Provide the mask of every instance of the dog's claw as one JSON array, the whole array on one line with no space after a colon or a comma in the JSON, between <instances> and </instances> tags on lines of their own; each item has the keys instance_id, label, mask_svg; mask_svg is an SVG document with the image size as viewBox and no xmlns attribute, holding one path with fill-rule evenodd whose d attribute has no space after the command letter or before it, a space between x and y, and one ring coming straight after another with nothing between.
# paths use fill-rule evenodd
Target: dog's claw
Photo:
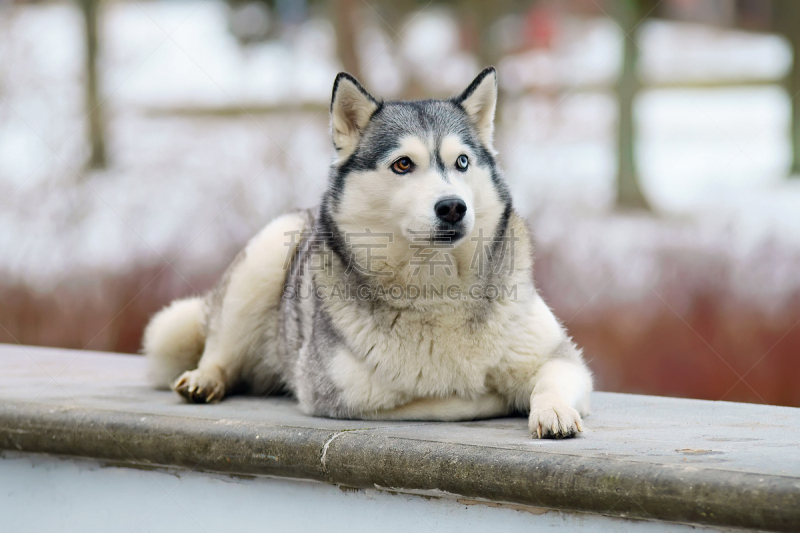
<instances>
[{"instance_id":1,"label":"dog's claw","mask_svg":"<svg viewBox=\"0 0 800 533\"><path fill-rule=\"evenodd\" d=\"M531 410L529 418L529 426L532 436L540 438L566 438L575 437L579 432L583 432L582 421L579 412L557 394L545 393L532 397Z\"/></svg>"},{"instance_id":2,"label":"dog's claw","mask_svg":"<svg viewBox=\"0 0 800 533\"><path fill-rule=\"evenodd\" d=\"M194 403L210 403L218 401L224 397L225 389L225 385L223 381L212 372L204 371L197 369L185 373L175 382L172 388L189 402Z\"/></svg>"}]
</instances>

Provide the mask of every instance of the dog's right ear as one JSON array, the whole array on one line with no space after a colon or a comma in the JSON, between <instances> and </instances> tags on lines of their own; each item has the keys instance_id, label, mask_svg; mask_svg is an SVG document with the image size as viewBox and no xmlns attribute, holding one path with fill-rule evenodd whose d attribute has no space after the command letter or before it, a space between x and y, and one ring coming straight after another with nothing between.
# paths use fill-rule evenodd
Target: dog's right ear
<instances>
[{"instance_id":1,"label":"dog's right ear","mask_svg":"<svg viewBox=\"0 0 800 533\"><path fill-rule=\"evenodd\" d=\"M354 77L343 72L338 74L334 82L331 105L331 131L333 143L340 159L344 159L353 152L364 129L373 114L378 108L379 104L361 85Z\"/></svg>"}]
</instances>

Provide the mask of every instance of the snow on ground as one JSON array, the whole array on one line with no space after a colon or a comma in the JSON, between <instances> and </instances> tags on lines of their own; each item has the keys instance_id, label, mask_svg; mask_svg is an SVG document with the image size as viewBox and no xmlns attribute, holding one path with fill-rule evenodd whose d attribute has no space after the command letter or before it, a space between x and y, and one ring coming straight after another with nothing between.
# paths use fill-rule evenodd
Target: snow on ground
<instances>
[{"instance_id":1,"label":"snow on ground","mask_svg":"<svg viewBox=\"0 0 800 533\"><path fill-rule=\"evenodd\" d=\"M785 181L791 165L791 147L789 137L791 107L787 93L775 85L761 88L728 88L711 91L706 89L650 90L643 92L636 103L639 142L638 163L641 170L642 185L659 207L672 212L696 208L698 203L722 194L748 193L754 189L776 186Z\"/></svg>"},{"instance_id":2,"label":"snow on ground","mask_svg":"<svg viewBox=\"0 0 800 533\"><path fill-rule=\"evenodd\" d=\"M0 267L5 279L48 290L63 280L175 259L177 267L189 273L238 245L278 212L313 205L322 191L331 154L325 107L337 66L333 30L325 20L308 20L286 39L240 47L227 30L227 6L218 2L108 3L103 34L106 45L101 59L111 168L89 173L81 166L87 155L83 117L81 18L69 4L4 6L0 11ZM725 276L702 281L724 284L748 299L758 293L778 300L800 286L797 262L800 245L800 186L784 179L790 162L787 95L776 85L742 88L644 91L636 102L639 164L644 188L661 216L652 218L607 215L614 199L616 104L608 86L619 69L620 34L608 20L567 20L553 49L510 56L500 63L500 83L503 90L496 145L520 210L532 216L540 250L557 256L577 271L564 274L564 296L577 310L586 305L605 305L611 296L588 299L602 286L617 300L636 298L661 272L671 249L729 264ZM787 43L776 37L649 21L640 35L644 79L663 82L702 78L771 80L786 73ZM478 67L473 57L458 50L454 24L442 11L418 15L396 42L373 24L359 38L365 81L386 97L396 95L405 78L404 68L417 68L432 92L451 92L467 83ZM299 102L319 103L321 111L262 114L183 115L152 111L180 107L245 107ZM564 84L586 86L568 90L529 92Z\"/></svg>"},{"instance_id":3,"label":"snow on ground","mask_svg":"<svg viewBox=\"0 0 800 533\"><path fill-rule=\"evenodd\" d=\"M673 83L678 81L735 82L746 80L774 80L786 75L791 67L792 53L791 47L784 37L776 35L767 35L685 23L677 24L664 21L652 20L642 25L642 30L638 38L641 52L641 76L646 83Z\"/></svg>"},{"instance_id":4,"label":"snow on ground","mask_svg":"<svg viewBox=\"0 0 800 533\"><path fill-rule=\"evenodd\" d=\"M116 106L243 106L292 102L323 102L330 96L330 82L338 71L336 62L334 30L328 21L316 19L303 24L287 41L270 41L241 47L227 28L228 6L220 2L117 2L110 4L106 13L105 37L107 45L104 61L106 72L106 89L114 90L113 101Z\"/></svg>"},{"instance_id":5,"label":"snow on ground","mask_svg":"<svg viewBox=\"0 0 800 533\"><path fill-rule=\"evenodd\" d=\"M530 88L549 89L565 86L587 85L593 86L613 84L621 67L622 35L617 26L611 19L567 19L562 21L557 32L558 36L552 49L534 49L505 57L498 66L505 90L513 94Z\"/></svg>"},{"instance_id":6,"label":"snow on ground","mask_svg":"<svg viewBox=\"0 0 800 533\"><path fill-rule=\"evenodd\" d=\"M111 169L78 177L69 166L58 161L64 180L45 187L27 188L15 193L0 212L0 245L4 270L23 282L48 290L62 278L98 270L118 272L134 264L148 264L162 259L171 260L181 251L178 264L181 269L203 268L201 260L226 253L231 243L239 244L277 213L314 204L321 193L327 169L326 158L307 158L304 149L325 153L330 149L324 120L309 114L286 117L259 118L249 122L226 118L186 119L126 117L119 131L112 127L109 132L114 139L115 166Z\"/></svg>"}]
</instances>

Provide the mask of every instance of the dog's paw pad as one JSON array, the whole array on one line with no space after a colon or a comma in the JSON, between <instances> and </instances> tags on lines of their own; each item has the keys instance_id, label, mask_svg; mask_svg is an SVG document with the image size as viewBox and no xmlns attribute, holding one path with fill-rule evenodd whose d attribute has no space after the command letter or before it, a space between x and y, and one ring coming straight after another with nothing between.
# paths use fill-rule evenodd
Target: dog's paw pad
<instances>
[{"instance_id":1,"label":"dog's paw pad","mask_svg":"<svg viewBox=\"0 0 800 533\"><path fill-rule=\"evenodd\" d=\"M534 438L567 438L576 436L578 432L583 432L582 420L578 411L559 397L547 395L542 395L538 397L533 397L529 419L529 428Z\"/></svg>"},{"instance_id":2,"label":"dog's paw pad","mask_svg":"<svg viewBox=\"0 0 800 533\"><path fill-rule=\"evenodd\" d=\"M225 385L219 377L203 371L197 368L196 370L188 371L183 374L173 383L172 388L188 401L194 403L211 403L220 401L224 397L225 389Z\"/></svg>"}]
</instances>

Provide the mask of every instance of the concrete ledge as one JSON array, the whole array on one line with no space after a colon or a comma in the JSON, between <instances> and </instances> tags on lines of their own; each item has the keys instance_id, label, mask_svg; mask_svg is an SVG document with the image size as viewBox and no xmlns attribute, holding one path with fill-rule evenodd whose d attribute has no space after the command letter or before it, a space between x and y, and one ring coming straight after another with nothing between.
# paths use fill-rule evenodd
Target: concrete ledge
<instances>
[{"instance_id":1,"label":"concrete ledge","mask_svg":"<svg viewBox=\"0 0 800 533\"><path fill-rule=\"evenodd\" d=\"M800 530L800 409L603 393L594 394L594 413L586 420L587 430L580 438L564 441L530 440L524 418L456 423L379 423L320 419L303 416L289 398L233 398L212 406L186 405L174 393L150 390L143 381L144 362L140 357L26 347L0 346L0 449L87 457L139 468L178 468L249 476L266 475L319 480L344 486L453 495L556 509L675 522L784 531Z\"/></svg>"}]
</instances>

